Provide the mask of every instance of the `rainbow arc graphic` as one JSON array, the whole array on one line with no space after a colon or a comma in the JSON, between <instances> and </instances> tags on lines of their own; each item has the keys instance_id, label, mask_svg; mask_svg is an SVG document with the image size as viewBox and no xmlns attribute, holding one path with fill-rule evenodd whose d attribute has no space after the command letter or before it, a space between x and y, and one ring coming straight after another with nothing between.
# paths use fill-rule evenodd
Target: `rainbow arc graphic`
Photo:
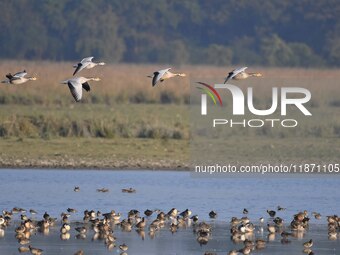
<instances>
[{"instance_id":1,"label":"rainbow arc graphic","mask_svg":"<svg viewBox=\"0 0 340 255\"><path fill-rule=\"evenodd\" d=\"M219 101L220 106L223 106L223 103L219 94L211 85L201 82L196 82L199 84L205 87L201 88L203 87L195 87L198 89L203 91L208 95L209 95L212 100L216 106L217 103L216 100L217 97L218 103ZM214 97L216 96L216 98Z\"/></svg>"}]
</instances>

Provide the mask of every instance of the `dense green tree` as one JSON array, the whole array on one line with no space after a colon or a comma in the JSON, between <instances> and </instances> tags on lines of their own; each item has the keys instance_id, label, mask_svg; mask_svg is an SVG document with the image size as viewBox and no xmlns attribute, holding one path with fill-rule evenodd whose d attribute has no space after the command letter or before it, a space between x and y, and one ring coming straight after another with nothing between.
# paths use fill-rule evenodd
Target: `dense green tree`
<instances>
[{"instance_id":1,"label":"dense green tree","mask_svg":"<svg viewBox=\"0 0 340 255\"><path fill-rule=\"evenodd\" d=\"M290 43L288 44L291 49L293 53L294 57L290 65L293 66L302 66L309 67L322 66L324 65L324 61L318 56L317 56L309 46L303 43Z\"/></svg>"},{"instance_id":2,"label":"dense green tree","mask_svg":"<svg viewBox=\"0 0 340 255\"><path fill-rule=\"evenodd\" d=\"M295 1L269 0L248 1L232 0L217 0L211 1L199 0L124 0L1 0L0 5L2 12L0 16L0 58L68 60L74 60L91 55L104 59L108 62L167 63L181 64L188 63L211 64L216 65L243 64L283 66L316 66L331 65L340 66L340 0L318 1L305 0Z\"/></svg>"},{"instance_id":3,"label":"dense green tree","mask_svg":"<svg viewBox=\"0 0 340 255\"><path fill-rule=\"evenodd\" d=\"M208 48L204 50L203 55L203 59L205 63L213 65L230 65L232 62L232 58L233 54L231 49L221 45L213 44L208 47Z\"/></svg>"},{"instance_id":4,"label":"dense green tree","mask_svg":"<svg viewBox=\"0 0 340 255\"><path fill-rule=\"evenodd\" d=\"M263 58L260 54L260 53L257 49L257 44L256 39L252 37L245 36L240 38L235 38L231 45L231 46L233 53L233 63L241 64L246 65L258 64L262 64Z\"/></svg>"},{"instance_id":5,"label":"dense green tree","mask_svg":"<svg viewBox=\"0 0 340 255\"><path fill-rule=\"evenodd\" d=\"M336 36L329 39L328 44L329 47L327 51L328 51L329 55L329 59L331 63L336 65L339 66L340 66L340 37Z\"/></svg>"},{"instance_id":6,"label":"dense green tree","mask_svg":"<svg viewBox=\"0 0 340 255\"><path fill-rule=\"evenodd\" d=\"M334 29L329 34L327 42L325 46L325 51L326 51L330 62L333 64L340 66L340 19Z\"/></svg>"},{"instance_id":7,"label":"dense green tree","mask_svg":"<svg viewBox=\"0 0 340 255\"><path fill-rule=\"evenodd\" d=\"M263 39L262 42L261 49L262 55L264 58L264 63L271 66L286 66L290 65L295 62L294 61L294 54L292 50L278 35L275 34L271 36Z\"/></svg>"}]
</instances>

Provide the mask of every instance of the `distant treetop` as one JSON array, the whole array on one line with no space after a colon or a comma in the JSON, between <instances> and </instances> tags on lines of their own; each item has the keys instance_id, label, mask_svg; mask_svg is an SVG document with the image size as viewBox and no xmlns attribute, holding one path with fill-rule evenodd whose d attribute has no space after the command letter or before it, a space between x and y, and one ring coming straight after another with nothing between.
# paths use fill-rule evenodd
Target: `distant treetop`
<instances>
[{"instance_id":1,"label":"distant treetop","mask_svg":"<svg viewBox=\"0 0 340 255\"><path fill-rule=\"evenodd\" d=\"M91 55L109 62L189 64L232 65L240 64L272 66L340 66L340 1L335 0L323 1L302 0L298 1L266 0L253 1L223 0L206 1L202 0L160 0L156 1L150 0L95 0L80 0L76 1L68 0L1 0L0 5L2 12L0 16L0 47L1 45L0 58L23 59L78 60Z\"/></svg>"}]
</instances>

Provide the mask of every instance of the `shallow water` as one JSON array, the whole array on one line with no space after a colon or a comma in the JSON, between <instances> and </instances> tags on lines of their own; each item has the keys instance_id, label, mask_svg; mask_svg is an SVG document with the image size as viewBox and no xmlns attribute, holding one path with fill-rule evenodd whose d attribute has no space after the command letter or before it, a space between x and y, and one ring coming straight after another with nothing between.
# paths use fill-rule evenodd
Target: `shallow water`
<instances>
[{"instance_id":1,"label":"shallow water","mask_svg":"<svg viewBox=\"0 0 340 255\"><path fill-rule=\"evenodd\" d=\"M52 217L57 217L69 207L77 209L78 213L72 214L71 219L74 222L82 219L84 209L91 209L107 212L113 209L125 217L130 209L136 209L142 212L146 209L159 209L167 212L170 208L175 207L180 210L191 209L193 213L199 215L200 220L207 220L214 225L212 237L207 245L200 246L191 227L180 229L172 235L167 227L158 232L152 240L147 232L143 241L134 229L129 234L116 229L117 245L126 242L129 246L128 254L203 254L206 250L214 251L218 254L226 254L229 249L240 249L243 245L231 243L228 223L232 216L242 217L243 208L247 208L249 212L248 217L255 221L262 216L267 218L266 209L275 209L279 205L288 209L277 214L286 220L286 225L290 222L294 213L305 209L310 212L316 211L324 215L339 214L340 178L301 179L272 179L253 178L239 179L222 179L192 178L189 172L162 171L125 171L71 170L0 170L1 185L0 200L0 209L9 210L16 206L28 209L32 208L39 212L34 218L40 219L46 210ZM326 221L324 217L318 221L312 218L310 230L300 239L295 238L290 245L281 245L280 236L276 235L275 240L269 242L267 249L254 251L253 254L302 254L302 243L313 237L315 244L314 253L319 254L340 254L340 239L333 241L328 240ZM72 229L70 241L61 241L59 237L59 227L52 228L48 236L38 233L31 238L31 245L44 249L46 254L72 254L79 249L83 249L86 254L120 254L119 249L115 248L111 251L107 250L102 241L90 241L94 233L89 233L85 240L75 240L76 233ZM5 235L0 240L0 254L18 254L17 249L19 245L14 238L13 226L5 230ZM255 235L248 238L262 238L267 239L267 231L257 228ZM208 215L211 210L216 210L218 214L217 221L210 221ZM122 193L120 189L132 187L138 191L132 194ZM99 188L108 188L110 192L104 193L95 192ZM75 186L80 186L80 192L72 191Z\"/></svg>"}]
</instances>

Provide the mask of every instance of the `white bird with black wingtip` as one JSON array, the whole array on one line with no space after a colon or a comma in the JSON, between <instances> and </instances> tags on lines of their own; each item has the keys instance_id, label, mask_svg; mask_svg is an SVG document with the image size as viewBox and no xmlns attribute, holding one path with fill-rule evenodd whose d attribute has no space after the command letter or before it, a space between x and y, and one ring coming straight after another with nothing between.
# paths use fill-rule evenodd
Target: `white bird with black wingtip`
<instances>
[{"instance_id":1,"label":"white bird with black wingtip","mask_svg":"<svg viewBox=\"0 0 340 255\"><path fill-rule=\"evenodd\" d=\"M61 84L67 84L70 90L70 91L76 102L79 102L82 98L82 91L83 89L88 92L91 90L90 85L88 82L89 81L100 81L100 78L95 78L75 77L61 82Z\"/></svg>"},{"instance_id":2,"label":"white bird with black wingtip","mask_svg":"<svg viewBox=\"0 0 340 255\"><path fill-rule=\"evenodd\" d=\"M38 79L35 77L25 77L27 74L26 70L25 70L18 72L13 75L10 73L9 72L6 76L7 79L1 82L4 83L8 83L16 85L26 83L24 82L30 81L34 81Z\"/></svg>"},{"instance_id":3,"label":"white bird with black wingtip","mask_svg":"<svg viewBox=\"0 0 340 255\"><path fill-rule=\"evenodd\" d=\"M245 70L249 67L243 67L235 69L228 73L228 75L225 79L224 84L228 82L227 81L231 79L236 80L241 80L246 79L250 77L260 77L263 75L260 73L247 73Z\"/></svg>"},{"instance_id":4,"label":"white bird with black wingtip","mask_svg":"<svg viewBox=\"0 0 340 255\"><path fill-rule=\"evenodd\" d=\"M82 59L78 64L77 64L72 67L76 68L75 72L74 70L73 76L77 73L84 69L90 69L98 65L102 66L106 64L107 63L101 62L93 62L92 59L94 58L93 56Z\"/></svg>"},{"instance_id":5,"label":"white bird with black wingtip","mask_svg":"<svg viewBox=\"0 0 340 255\"><path fill-rule=\"evenodd\" d=\"M174 73L170 72L171 68L167 68L165 69L164 69L154 72L153 75L147 76L150 78L152 78L152 86L155 86L159 81L162 82L167 79L172 78L177 76L181 77L185 77L187 75L183 73Z\"/></svg>"}]
</instances>

